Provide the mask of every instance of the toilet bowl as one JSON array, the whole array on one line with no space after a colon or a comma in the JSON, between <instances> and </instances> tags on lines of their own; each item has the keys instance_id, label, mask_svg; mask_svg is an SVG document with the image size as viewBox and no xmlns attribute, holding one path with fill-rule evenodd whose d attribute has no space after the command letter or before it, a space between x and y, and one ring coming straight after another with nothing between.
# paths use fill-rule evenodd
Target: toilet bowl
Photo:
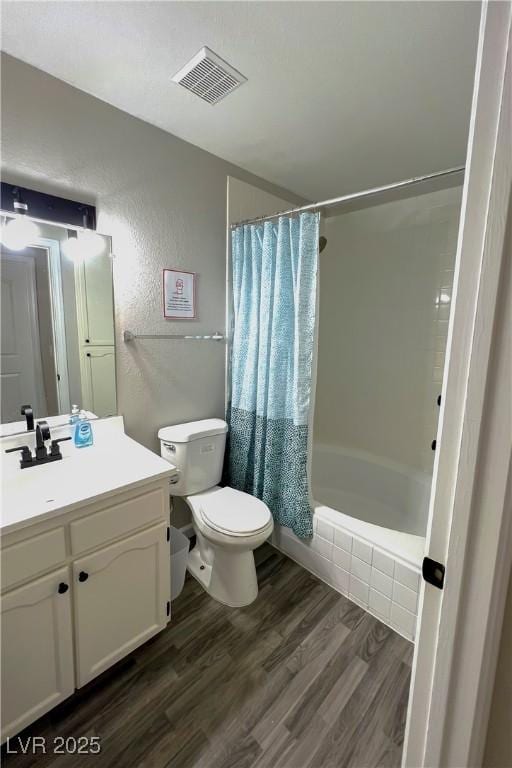
<instances>
[{"instance_id":1,"label":"toilet bowl","mask_svg":"<svg viewBox=\"0 0 512 768\"><path fill-rule=\"evenodd\" d=\"M197 543L188 556L187 569L213 598L231 607L242 607L256 600L258 588L253 551L271 535L273 528L273 519L267 506L260 500L244 492L218 485L222 471L227 425L221 419L210 419L162 428L158 434L161 444L161 455L177 467L177 475L171 482L171 496L181 496L190 508Z\"/></svg>"},{"instance_id":2,"label":"toilet bowl","mask_svg":"<svg viewBox=\"0 0 512 768\"><path fill-rule=\"evenodd\" d=\"M254 601L259 593L253 551L272 534L273 522L270 512L263 502L245 493L229 488L215 487L205 492L184 498L191 510L197 544L189 553L188 570L216 600L232 607L242 607Z\"/></svg>"}]
</instances>

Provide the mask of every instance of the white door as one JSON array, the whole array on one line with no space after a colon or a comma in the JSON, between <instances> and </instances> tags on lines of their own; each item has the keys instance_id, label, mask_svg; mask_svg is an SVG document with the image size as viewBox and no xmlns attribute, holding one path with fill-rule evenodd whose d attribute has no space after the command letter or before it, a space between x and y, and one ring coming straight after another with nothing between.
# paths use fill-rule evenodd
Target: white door
<instances>
[{"instance_id":1,"label":"white door","mask_svg":"<svg viewBox=\"0 0 512 768\"><path fill-rule=\"evenodd\" d=\"M69 571L67 567L32 582L1 597L1 643L2 677L1 681L2 717L2 741L16 733L54 707L74 691L74 675L72 633L72 621Z\"/></svg>"},{"instance_id":2,"label":"white door","mask_svg":"<svg viewBox=\"0 0 512 768\"><path fill-rule=\"evenodd\" d=\"M114 345L114 333L113 318L114 314L112 280L112 259L106 251L97 256L86 259L76 265L77 304L79 331L79 340L81 344L100 345Z\"/></svg>"},{"instance_id":3,"label":"white door","mask_svg":"<svg viewBox=\"0 0 512 768\"><path fill-rule=\"evenodd\" d=\"M82 686L164 628L168 620L170 593L170 558L166 523L162 523L74 562L73 566L75 623L75 631L77 654L77 687Z\"/></svg>"},{"instance_id":4,"label":"white door","mask_svg":"<svg viewBox=\"0 0 512 768\"><path fill-rule=\"evenodd\" d=\"M20 405L31 404L36 415L46 415L46 406L42 374L39 332L37 317L37 299L35 287L35 266L32 258L21 255L13 256L1 253L1 346L0 365L1 409L0 422L5 423L20 420Z\"/></svg>"},{"instance_id":5,"label":"white door","mask_svg":"<svg viewBox=\"0 0 512 768\"><path fill-rule=\"evenodd\" d=\"M419 620L403 759L403 766L480 766L489 708L489 688L493 680L492 641L499 629L499 598L503 604L509 570L503 565L508 557L507 528L510 511L505 507L510 457L510 388L502 387L494 403L502 436L489 441L490 420L485 424L484 409L488 387L492 382L491 352L496 324L499 329L500 319L496 312L500 273L507 274L503 267L511 253L505 239L512 174L512 86L511 39L512 3L483 3L456 265L454 288L426 548L430 558L447 566L443 589L423 583L420 597ZM489 464L492 475L492 495L483 483ZM496 451L500 439L504 448Z\"/></svg>"}]
</instances>

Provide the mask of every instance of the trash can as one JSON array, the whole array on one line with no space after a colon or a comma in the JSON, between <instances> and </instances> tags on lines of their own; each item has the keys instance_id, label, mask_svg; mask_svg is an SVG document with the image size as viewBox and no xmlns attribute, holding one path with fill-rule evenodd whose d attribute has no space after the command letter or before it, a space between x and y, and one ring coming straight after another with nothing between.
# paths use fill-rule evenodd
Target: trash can
<instances>
[{"instance_id":1,"label":"trash can","mask_svg":"<svg viewBox=\"0 0 512 768\"><path fill-rule=\"evenodd\" d=\"M180 594L183 588L185 579L188 553L190 544L189 538L176 528L171 525L170 532L170 545L171 567L171 601L175 600Z\"/></svg>"}]
</instances>

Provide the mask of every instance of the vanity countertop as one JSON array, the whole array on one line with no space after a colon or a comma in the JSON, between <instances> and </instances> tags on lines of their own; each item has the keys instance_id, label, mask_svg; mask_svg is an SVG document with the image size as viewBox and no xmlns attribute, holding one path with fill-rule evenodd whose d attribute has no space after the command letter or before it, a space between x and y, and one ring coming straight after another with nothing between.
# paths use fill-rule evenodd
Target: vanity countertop
<instances>
[{"instance_id":1,"label":"vanity countertop","mask_svg":"<svg viewBox=\"0 0 512 768\"><path fill-rule=\"evenodd\" d=\"M2 507L0 519L0 530L4 535L27 526L62 514L108 497L120 491L129 490L156 480L170 477L175 471L175 467L125 434L122 416L93 422L94 446L76 448L72 440L60 444L63 460L24 469L19 468L19 453L5 454L3 447L1 460L2 478ZM32 448L33 436L28 441Z\"/></svg>"}]
</instances>

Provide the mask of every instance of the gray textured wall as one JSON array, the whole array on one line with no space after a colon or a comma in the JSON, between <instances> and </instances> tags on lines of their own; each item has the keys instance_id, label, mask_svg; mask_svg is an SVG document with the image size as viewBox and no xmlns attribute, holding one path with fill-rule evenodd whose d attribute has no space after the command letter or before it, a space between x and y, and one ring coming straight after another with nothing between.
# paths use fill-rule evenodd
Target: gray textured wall
<instances>
[{"instance_id":1,"label":"gray textured wall","mask_svg":"<svg viewBox=\"0 0 512 768\"><path fill-rule=\"evenodd\" d=\"M157 449L156 431L162 425L224 414L224 349L221 343L147 340L126 346L121 339L122 329L150 333L205 332L225 328L226 181L228 174L257 185L274 194L300 202L299 198L175 137L121 111L7 55L2 55L2 158L3 180L97 204L99 231L112 235L114 254L114 286L116 309L116 339L119 412L124 415L127 433L150 448ZM175 266L198 272L198 320L186 322L164 321L162 307L162 268Z\"/></svg>"}]
</instances>

